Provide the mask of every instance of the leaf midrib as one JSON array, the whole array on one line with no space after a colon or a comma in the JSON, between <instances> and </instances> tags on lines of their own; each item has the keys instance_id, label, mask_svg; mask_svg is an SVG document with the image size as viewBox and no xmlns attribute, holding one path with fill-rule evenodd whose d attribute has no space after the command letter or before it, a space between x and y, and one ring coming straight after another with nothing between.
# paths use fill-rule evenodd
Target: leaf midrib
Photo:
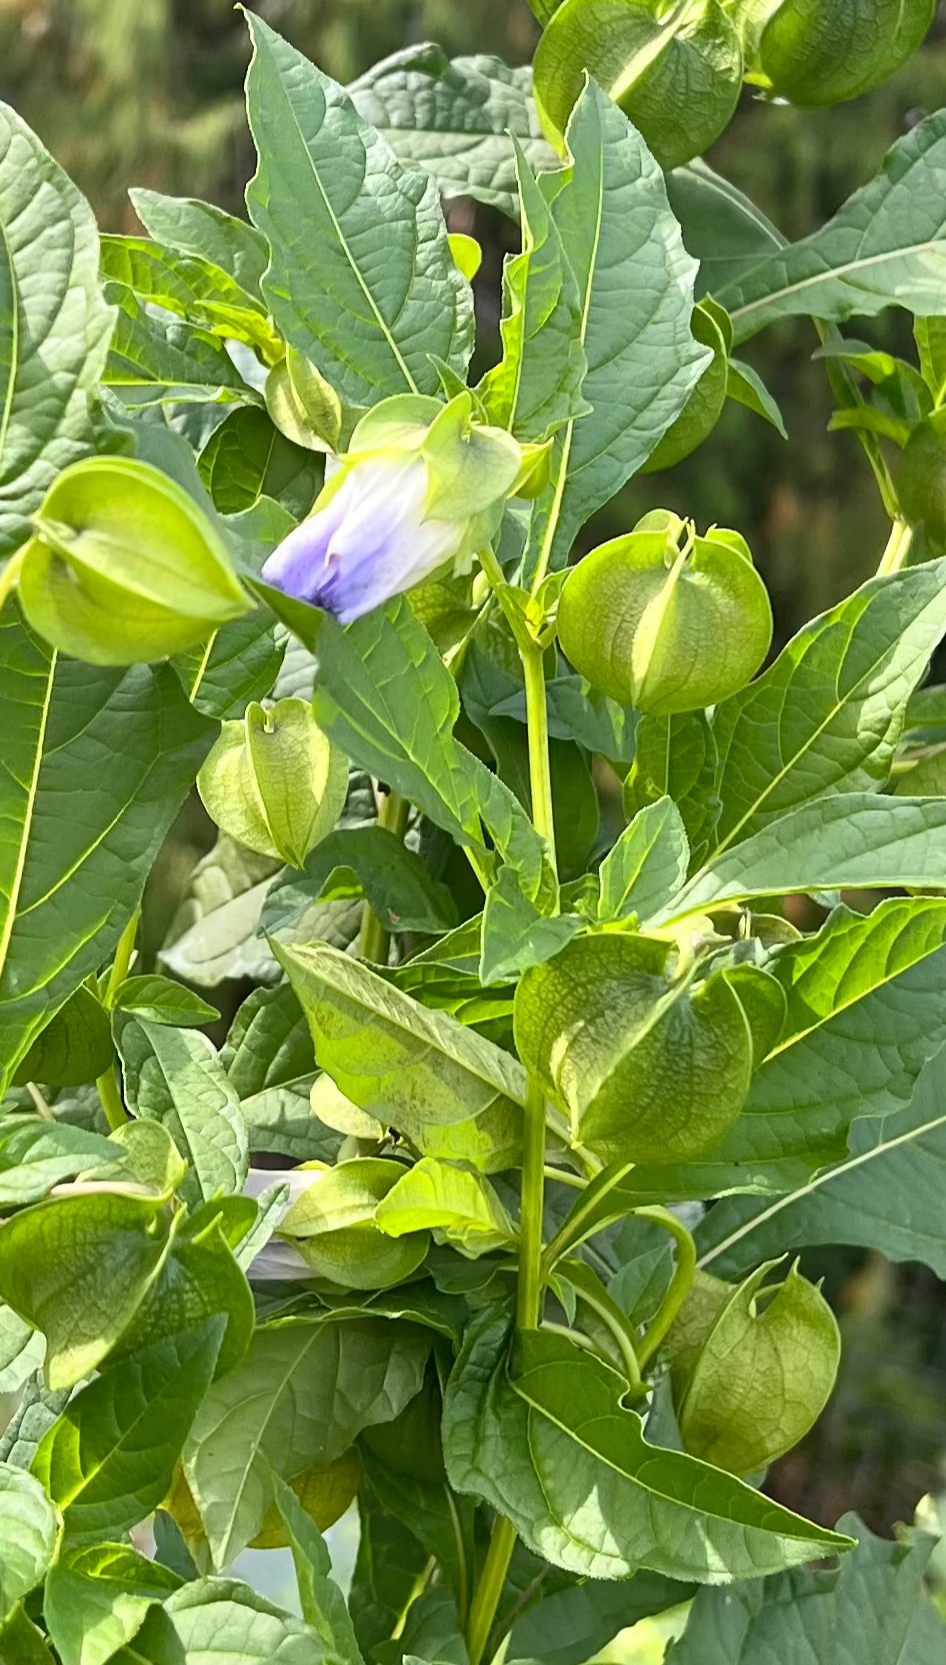
<instances>
[{"instance_id":1,"label":"leaf midrib","mask_svg":"<svg viewBox=\"0 0 946 1665\"><path fill-rule=\"evenodd\" d=\"M831 267L811 276L770 291L756 299L732 311L730 315L733 324L750 316L753 312L777 303L784 298L802 294L807 289L835 281L846 282L848 274L876 268L890 261L937 252L946 260L946 237L938 237L880 253L865 259L847 262L841 266ZM856 290L861 290L866 294L873 294L872 290L855 281L850 285ZM784 254L769 256L773 260L784 259Z\"/></svg>"},{"instance_id":2,"label":"leaf midrib","mask_svg":"<svg viewBox=\"0 0 946 1665\"><path fill-rule=\"evenodd\" d=\"M803 1187L778 1199L764 1211L747 1222L706 1253L698 1263L701 1268L708 1265L786 1208L813 1194L825 1185L873 1160L926 1135L946 1125L945 1113L886 1142L882 1142L836 1166L817 1175Z\"/></svg>"},{"instance_id":3,"label":"leaf midrib","mask_svg":"<svg viewBox=\"0 0 946 1665\"><path fill-rule=\"evenodd\" d=\"M402 374L411 392L417 394L419 390L401 353L397 343L390 331L356 262L324 187L293 105L277 70L276 77L284 102L310 168L316 187L346 260L361 289ZM259 50L254 31L254 47ZM252 32L252 20L248 18L250 24ZM367 146L365 152L367 163Z\"/></svg>"},{"instance_id":4,"label":"leaf midrib","mask_svg":"<svg viewBox=\"0 0 946 1665\"><path fill-rule=\"evenodd\" d=\"M10 892L7 915L0 933L0 981L3 974L15 924L19 917L18 904L24 876L38 792L40 775L45 755L45 742L58 662L58 650L51 650L46 679L46 686L35 750L33 769L29 785L17 860Z\"/></svg>"}]
</instances>

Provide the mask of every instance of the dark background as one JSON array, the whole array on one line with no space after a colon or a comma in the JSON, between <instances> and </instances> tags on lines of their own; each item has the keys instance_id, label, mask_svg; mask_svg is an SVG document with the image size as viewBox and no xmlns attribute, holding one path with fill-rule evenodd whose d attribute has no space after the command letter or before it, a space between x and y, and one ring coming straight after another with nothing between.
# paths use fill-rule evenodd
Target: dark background
<instances>
[{"instance_id":1,"label":"dark background","mask_svg":"<svg viewBox=\"0 0 946 1665\"><path fill-rule=\"evenodd\" d=\"M254 158L243 115L242 84L248 57L245 25L229 0L0 0L0 94L26 118L88 196L105 230L138 230L125 190L131 184L210 199L238 214ZM826 433L831 403L811 326L800 320L772 329L745 350L782 407L792 443L733 403L708 442L678 469L631 484L586 531L587 546L629 528L645 509L660 503L707 524L733 525L747 536L774 600L777 642L872 573L889 529L871 476L852 436ZM808 1275L822 1275L845 1330L844 1365L835 1398L815 1434L774 1471L772 1487L783 1501L828 1524L854 1506L876 1531L910 1517L921 1494L946 1487L946 1329L942 1288L925 1267L891 1267L879 1257L840 1250L805 1257ZM733 124L707 157L713 166L750 194L790 238L812 231L877 170L887 146L925 113L946 103L946 22L940 21L922 52L885 86L852 104L814 113L763 104L747 93ZM539 31L524 0L269 0L252 7L339 80L350 80L378 58L411 43L434 38L451 54L490 51L516 64L529 61ZM475 232L486 252L477 293L482 325L495 325L502 254L515 246L515 229L496 214L463 203L452 209L458 228ZM910 356L909 319L891 312L877 320L858 320L853 333ZM186 840L161 868L168 914L192 861Z\"/></svg>"}]
</instances>

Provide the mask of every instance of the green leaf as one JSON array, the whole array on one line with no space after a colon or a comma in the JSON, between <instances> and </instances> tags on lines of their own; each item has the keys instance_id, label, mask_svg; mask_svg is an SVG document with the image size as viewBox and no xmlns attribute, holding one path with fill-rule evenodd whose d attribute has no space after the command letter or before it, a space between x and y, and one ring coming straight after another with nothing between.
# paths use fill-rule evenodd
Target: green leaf
<instances>
[{"instance_id":1,"label":"green leaf","mask_svg":"<svg viewBox=\"0 0 946 1665\"><path fill-rule=\"evenodd\" d=\"M940 409L946 396L946 323L942 318L917 318L913 324L922 377L933 398L934 409Z\"/></svg>"},{"instance_id":2,"label":"green leaf","mask_svg":"<svg viewBox=\"0 0 946 1665\"><path fill-rule=\"evenodd\" d=\"M775 427L783 439L788 440L788 434L778 405L759 375L752 366L740 360L731 358L728 364L727 396L748 408Z\"/></svg>"},{"instance_id":3,"label":"green leaf","mask_svg":"<svg viewBox=\"0 0 946 1665\"><path fill-rule=\"evenodd\" d=\"M688 1598L687 1587L643 1570L628 1581L604 1581L586 1580L547 1594L541 1591L539 1600L516 1618L511 1631L505 1657L509 1665L581 1665L601 1652L619 1632Z\"/></svg>"},{"instance_id":4,"label":"green leaf","mask_svg":"<svg viewBox=\"0 0 946 1665\"><path fill-rule=\"evenodd\" d=\"M157 974L127 977L120 986L114 1001L114 1009L129 1013L143 1021L175 1027L196 1027L220 1020L220 1012L187 987Z\"/></svg>"},{"instance_id":5,"label":"green leaf","mask_svg":"<svg viewBox=\"0 0 946 1665\"><path fill-rule=\"evenodd\" d=\"M360 963L323 944L276 950L310 1023L320 1063L352 1102L409 1135L429 1124L447 1126L470 1119L498 1105L524 1101L525 1077L518 1062L446 1013L427 1009Z\"/></svg>"},{"instance_id":6,"label":"green leaf","mask_svg":"<svg viewBox=\"0 0 946 1665\"><path fill-rule=\"evenodd\" d=\"M256 989L239 1009L220 1056L238 1098L246 1127L250 1151L280 1154L302 1161L334 1159L340 1139L310 1111L309 1095L317 1073L311 1035L299 1002L290 986L285 983L274 989Z\"/></svg>"},{"instance_id":7,"label":"green leaf","mask_svg":"<svg viewBox=\"0 0 946 1665\"><path fill-rule=\"evenodd\" d=\"M8 1219L0 1235L0 1294L18 1314L47 1337L46 1380L52 1389L71 1387L98 1366L122 1335L160 1270L170 1244L166 1225L161 1230L160 1199L114 1193L75 1195L40 1203Z\"/></svg>"},{"instance_id":8,"label":"green leaf","mask_svg":"<svg viewBox=\"0 0 946 1665\"><path fill-rule=\"evenodd\" d=\"M666 796L640 810L616 842L599 869L599 919L616 921L636 914L639 921L645 921L676 893L686 878L689 856L689 848L682 818L671 798Z\"/></svg>"},{"instance_id":9,"label":"green leaf","mask_svg":"<svg viewBox=\"0 0 946 1665\"><path fill-rule=\"evenodd\" d=\"M424 1331L378 1319L350 1321L290 1319L257 1330L243 1363L213 1386L197 1414L185 1454L185 1472L207 1533L216 1569L222 1568L256 1536L274 1499L274 1473L289 1482L315 1464L327 1464L342 1454L364 1427L394 1418L420 1388L430 1345Z\"/></svg>"},{"instance_id":10,"label":"green leaf","mask_svg":"<svg viewBox=\"0 0 946 1665\"><path fill-rule=\"evenodd\" d=\"M217 427L198 457L200 474L217 508L224 514L237 514L251 507L264 495L279 502L300 520L311 508L319 483L319 473L313 453L295 444L276 429L266 412L249 406L232 413Z\"/></svg>"},{"instance_id":11,"label":"green leaf","mask_svg":"<svg viewBox=\"0 0 946 1665\"><path fill-rule=\"evenodd\" d=\"M344 400L356 405L404 391L438 392L439 380L429 355L436 355L463 376L472 346L472 300L470 288L453 263L435 184L424 176L404 171L384 140L358 116L344 91L253 14L246 14L254 51L247 82L248 119L259 156L257 172L246 193L250 217L269 242L271 261L262 289L277 325L289 342L317 365ZM315 244L320 250L317 263L308 257Z\"/></svg>"},{"instance_id":12,"label":"green leaf","mask_svg":"<svg viewBox=\"0 0 946 1665\"><path fill-rule=\"evenodd\" d=\"M513 1225L497 1194L486 1179L461 1167L426 1156L402 1176L377 1206L374 1217L379 1228L389 1236L398 1237L416 1231L432 1230L439 1241L444 1241L470 1257L508 1247L516 1240Z\"/></svg>"},{"instance_id":13,"label":"green leaf","mask_svg":"<svg viewBox=\"0 0 946 1665\"><path fill-rule=\"evenodd\" d=\"M262 301L245 291L222 269L202 257L183 254L147 237L107 236L102 239L102 273L105 278L131 289L140 300L152 303L213 334L246 343L268 359L280 349Z\"/></svg>"},{"instance_id":14,"label":"green leaf","mask_svg":"<svg viewBox=\"0 0 946 1665\"><path fill-rule=\"evenodd\" d=\"M0 1117L0 1207L19 1207L40 1200L55 1185L87 1169L120 1160L122 1153L119 1146L95 1133L73 1125L42 1120L29 1116Z\"/></svg>"},{"instance_id":15,"label":"green leaf","mask_svg":"<svg viewBox=\"0 0 946 1665\"><path fill-rule=\"evenodd\" d=\"M729 1199L715 1205L700 1232L706 1263L723 1276L737 1275L760 1260L793 1248L826 1243L850 1244L874 1249L894 1261L922 1261L946 1279L946 1232L941 1198L946 1177L946 1098L941 1061L935 1057L921 1074L909 1107L880 1118L859 1119L852 1127L848 1159L821 1171L790 1192L765 1204L756 1199Z\"/></svg>"},{"instance_id":16,"label":"green leaf","mask_svg":"<svg viewBox=\"0 0 946 1665\"><path fill-rule=\"evenodd\" d=\"M921 316L942 314L943 306L943 271L946 264L946 213L943 208L943 181L946 174L946 113L941 111L926 118L889 150L880 175L855 193L825 225L811 235L770 256L716 293L719 301L730 312L737 344L777 319L803 313L835 324L855 315L874 314L895 303Z\"/></svg>"},{"instance_id":17,"label":"green leaf","mask_svg":"<svg viewBox=\"0 0 946 1665\"><path fill-rule=\"evenodd\" d=\"M256 298L268 261L268 251L265 241L255 229L211 204L194 199L170 197L151 190L133 188L129 194L136 213L151 237L171 248L205 259L228 274L244 290Z\"/></svg>"},{"instance_id":18,"label":"green leaf","mask_svg":"<svg viewBox=\"0 0 946 1665\"><path fill-rule=\"evenodd\" d=\"M732 1591L704 1590L698 1594L682 1637L670 1644L666 1665L765 1665L777 1658L780 1665L807 1665L820 1655L835 1665L863 1665L863 1638L870 1637L870 1665L932 1665L946 1647L946 1628L934 1610L923 1584L935 1539L912 1534L893 1543L873 1536L855 1515L845 1515L838 1527L859 1541L837 1568L783 1574L744 1584Z\"/></svg>"},{"instance_id":19,"label":"green leaf","mask_svg":"<svg viewBox=\"0 0 946 1665\"><path fill-rule=\"evenodd\" d=\"M582 918L574 914L543 915L524 893L516 872L511 867L504 867L487 895L482 922L482 949L479 972L483 985L506 981L531 966L543 963L557 953L586 924Z\"/></svg>"},{"instance_id":20,"label":"green leaf","mask_svg":"<svg viewBox=\"0 0 946 1665\"><path fill-rule=\"evenodd\" d=\"M459 842L480 852L480 861L488 861L481 818L504 858L517 866L532 894L542 882L546 859L543 844L513 793L452 736L460 709L456 683L406 598L400 597L342 629L330 617L267 588L266 600L319 658L319 674L313 708L317 722L339 748L368 773L393 786Z\"/></svg>"},{"instance_id":21,"label":"green leaf","mask_svg":"<svg viewBox=\"0 0 946 1665\"><path fill-rule=\"evenodd\" d=\"M99 241L94 217L87 202L17 113L5 104L0 109L0 224L3 234L0 261L0 392L3 462L0 472L0 557L10 554L30 536L30 518L58 473L96 445L90 398L104 370L113 313L103 300L99 282Z\"/></svg>"},{"instance_id":22,"label":"green leaf","mask_svg":"<svg viewBox=\"0 0 946 1665\"><path fill-rule=\"evenodd\" d=\"M681 226L685 248L700 264L695 289L699 299L708 294L718 294L765 259L785 246L784 237L751 199L700 160L695 160L685 167L676 169L667 176L666 185L670 206Z\"/></svg>"},{"instance_id":23,"label":"green leaf","mask_svg":"<svg viewBox=\"0 0 946 1665\"><path fill-rule=\"evenodd\" d=\"M115 389L124 403L137 409L166 404L242 403L255 398L219 337L156 309L154 313L126 284L111 282L106 285L107 298L116 306L115 327L103 376L104 385Z\"/></svg>"},{"instance_id":24,"label":"green leaf","mask_svg":"<svg viewBox=\"0 0 946 1665\"><path fill-rule=\"evenodd\" d=\"M173 1470L197 1408L210 1384L224 1326L224 1318L217 1316L195 1330L153 1344L113 1365L77 1394L41 1443L31 1467L64 1514L66 1533L74 1540L116 1536L142 1521L165 1497L171 1485Z\"/></svg>"},{"instance_id":25,"label":"green leaf","mask_svg":"<svg viewBox=\"0 0 946 1665\"><path fill-rule=\"evenodd\" d=\"M61 1527L58 1514L38 1482L21 1469L12 1467L0 1462L0 1625L8 1620L21 1600L30 1593L43 1578L56 1555Z\"/></svg>"},{"instance_id":26,"label":"green leaf","mask_svg":"<svg viewBox=\"0 0 946 1665\"><path fill-rule=\"evenodd\" d=\"M909 1105L920 1070L946 1040L946 1002L942 997L946 964L946 901L917 898L885 900L867 917L839 907L817 934L775 950L765 966L788 997L782 1034L753 1080L744 1113L718 1152L721 1160L754 1162L834 1145L857 1117L890 1115Z\"/></svg>"},{"instance_id":27,"label":"green leaf","mask_svg":"<svg viewBox=\"0 0 946 1665\"><path fill-rule=\"evenodd\" d=\"M44 1338L21 1320L8 1306L0 1305L0 1393L9 1393L19 1395L29 1377L42 1365L45 1349Z\"/></svg>"},{"instance_id":28,"label":"green leaf","mask_svg":"<svg viewBox=\"0 0 946 1665\"><path fill-rule=\"evenodd\" d=\"M179 1587L180 1580L166 1568L125 1545L112 1543L83 1547L67 1546L47 1576L44 1592L44 1618L63 1665L102 1665L136 1636L150 1608Z\"/></svg>"},{"instance_id":29,"label":"green leaf","mask_svg":"<svg viewBox=\"0 0 946 1665\"><path fill-rule=\"evenodd\" d=\"M561 1337L545 1332L524 1332L513 1377L507 1375L508 1318L489 1309L471 1322L445 1398L444 1437L448 1476L456 1489L482 1497L512 1521L526 1545L542 1558L583 1576L626 1578L643 1566L671 1577L702 1582L726 1581L802 1563L849 1547L850 1540L815 1527L730 1476L684 1454L648 1445L639 1416L621 1405L628 1382L616 1371Z\"/></svg>"},{"instance_id":30,"label":"green leaf","mask_svg":"<svg viewBox=\"0 0 946 1665\"><path fill-rule=\"evenodd\" d=\"M321 1638L309 1627L265 1599L247 1585L234 1580L204 1579L188 1583L169 1597L161 1611L162 1627L149 1628L158 1614L147 1620L141 1643L149 1665L199 1665L211 1658L215 1665L323 1665L336 1665L337 1655L323 1648Z\"/></svg>"},{"instance_id":31,"label":"green leaf","mask_svg":"<svg viewBox=\"0 0 946 1665\"><path fill-rule=\"evenodd\" d=\"M370 1488L360 1490L358 1500L359 1528L358 1548L349 1600L352 1623L363 1655L370 1657L377 1644L390 1640L404 1615L405 1591L413 1590L424 1571L429 1555L419 1541L398 1517L384 1509Z\"/></svg>"},{"instance_id":32,"label":"green leaf","mask_svg":"<svg viewBox=\"0 0 946 1665\"><path fill-rule=\"evenodd\" d=\"M242 620L232 620L216 631L207 643L175 655L171 662L191 703L201 712L216 719L233 720L242 717L250 700L262 698L272 692L285 657L285 644L276 640L273 622L263 613L255 613Z\"/></svg>"},{"instance_id":33,"label":"green leaf","mask_svg":"<svg viewBox=\"0 0 946 1665\"><path fill-rule=\"evenodd\" d=\"M277 1475L274 1481L275 1501L289 1536L303 1619L317 1632L326 1651L347 1665L361 1665L361 1656L344 1597L331 1575L331 1559L321 1534L290 1488Z\"/></svg>"},{"instance_id":34,"label":"green leaf","mask_svg":"<svg viewBox=\"0 0 946 1665\"><path fill-rule=\"evenodd\" d=\"M879 789L886 782L906 718L907 700L924 676L932 651L946 629L946 562L933 562L889 577L872 579L834 608L804 626L762 676L720 706L713 727L721 765L718 788L723 805L717 831L720 850L824 793Z\"/></svg>"},{"instance_id":35,"label":"green leaf","mask_svg":"<svg viewBox=\"0 0 946 1665\"><path fill-rule=\"evenodd\" d=\"M448 887L433 878L422 858L393 833L378 825L348 827L329 834L306 859L304 874L287 872L271 886L263 913L264 927L275 932L295 919L303 910L328 892L333 897L364 894L373 911L390 933L413 932L438 935L453 929L459 921L456 906Z\"/></svg>"},{"instance_id":36,"label":"green leaf","mask_svg":"<svg viewBox=\"0 0 946 1665\"><path fill-rule=\"evenodd\" d=\"M439 47L428 42L384 58L349 86L349 94L360 116L378 130L401 162L433 176L442 197L470 196L517 217L517 184L514 143L519 145L532 171L554 167L558 156L543 136L531 92L531 66L511 68L497 58L481 54L448 60Z\"/></svg>"},{"instance_id":37,"label":"green leaf","mask_svg":"<svg viewBox=\"0 0 946 1665\"><path fill-rule=\"evenodd\" d=\"M685 404L708 361L709 354L695 342L689 329L696 264L687 254L667 200L663 174L630 122L599 87L591 82L576 106L566 131L570 160L563 174L551 175L547 193L568 262L577 278L583 323L581 341L589 366L582 390L593 412L563 429L558 466L566 480L553 542L552 566L562 567L579 528L641 467Z\"/></svg>"},{"instance_id":38,"label":"green leaf","mask_svg":"<svg viewBox=\"0 0 946 1665\"><path fill-rule=\"evenodd\" d=\"M54 1657L44 1634L29 1618L24 1607L21 1605L15 1609L10 1621L0 1629L0 1645L8 1658L15 1659L18 1665L53 1665Z\"/></svg>"},{"instance_id":39,"label":"green leaf","mask_svg":"<svg viewBox=\"0 0 946 1665\"><path fill-rule=\"evenodd\" d=\"M20 1396L19 1404L0 1441L0 1461L24 1470L30 1467L39 1444L47 1431L55 1422L70 1398L70 1389L51 1391L45 1387L41 1373L37 1372L27 1382Z\"/></svg>"},{"instance_id":40,"label":"green leaf","mask_svg":"<svg viewBox=\"0 0 946 1665\"><path fill-rule=\"evenodd\" d=\"M233 1252L243 1232L236 1228L228 1237L225 1219L216 1214L211 1203L208 1218L199 1209L176 1235L170 1251L114 1351L121 1358L159 1340L173 1343L182 1332L195 1332L212 1320L219 1320L223 1327L213 1371L216 1377L234 1368L246 1352L256 1321L251 1290ZM239 1202L253 1215L253 1203L240 1197ZM242 1242L239 1255L244 1265Z\"/></svg>"},{"instance_id":41,"label":"green leaf","mask_svg":"<svg viewBox=\"0 0 946 1665\"><path fill-rule=\"evenodd\" d=\"M810 802L769 824L749 839L712 858L665 909L662 919L677 918L751 898L842 889L946 888L946 848L940 835L946 824L946 799L894 798L854 791Z\"/></svg>"},{"instance_id":42,"label":"green leaf","mask_svg":"<svg viewBox=\"0 0 946 1665\"><path fill-rule=\"evenodd\" d=\"M4 767L0 785L0 1098L35 1038L72 993L109 958L140 899L148 873L212 737L212 726L189 707L172 672L165 666L137 666L129 670L95 667L61 658L27 630L9 604L0 617L0 726L4 735ZM82 813L63 817L63 796L81 789Z\"/></svg>"},{"instance_id":43,"label":"green leaf","mask_svg":"<svg viewBox=\"0 0 946 1665\"><path fill-rule=\"evenodd\" d=\"M240 1192L248 1172L248 1145L239 1102L210 1040L197 1030L172 1028L127 1014L115 1014L116 1043L121 1054L127 1102L136 1115L161 1122L192 1165L201 1197Z\"/></svg>"},{"instance_id":44,"label":"green leaf","mask_svg":"<svg viewBox=\"0 0 946 1665\"><path fill-rule=\"evenodd\" d=\"M201 988L214 988L226 979L248 978L257 981L275 981L279 973L275 960L258 926L269 884L278 867L277 861L242 849L224 834L191 873L189 888L174 917L159 957L162 964L174 975Z\"/></svg>"},{"instance_id":45,"label":"green leaf","mask_svg":"<svg viewBox=\"0 0 946 1665\"><path fill-rule=\"evenodd\" d=\"M716 789L718 757L713 728L700 711L668 716L646 715L637 726L634 764L626 779L623 796L625 813L631 821L641 810L668 795L679 811L691 851L693 865L697 865L705 854L720 810Z\"/></svg>"},{"instance_id":46,"label":"green leaf","mask_svg":"<svg viewBox=\"0 0 946 1665\"><path fill-rule=\"evenodd\" d=\"M521 209L522 252L507 258L504 266L502 318L500 328L503 351L501 362L488 372L478 388L490 421L511 431L520 441L543 441L565 423L587 414L591 410L580 394L587 363L581 340L582 320L577 282L567 261L560 236L544 193L530 172L524 158L517 151L517 168Z\"/></svg>"},{"instance_id":47,"label":"green leaf","mask_svg":"<svg viewBox=\"0 0 946 1665\"><path fill-rule=\"evenodd\" d=\"M13 1079L14 1087L32 1081L55 1087L75 1086L93 1082L108 1069L114 1058L109 1018L100 1001L86 985L81 985L41 1032L20 1065Z\"/></svg>"},{"instance_id":48,"label":"green leaf","mask_svg":"<svg viewBox=\"0 0 946 1665\"><path fill-rule=\"evenodd\" d=\"M621 1158L656 1164L684 1160L715 1144L738 1114L749 1088L753 1042L742 1007L725 974L711 976L693 990L690 977L674 977L670 943L636 935L601 933L578 938L549 962L523 974L515 1003L515 1039L520 1058L567 1115L571 1142L588 1147L605 1162Z\"/></svg>"}]
</instances>

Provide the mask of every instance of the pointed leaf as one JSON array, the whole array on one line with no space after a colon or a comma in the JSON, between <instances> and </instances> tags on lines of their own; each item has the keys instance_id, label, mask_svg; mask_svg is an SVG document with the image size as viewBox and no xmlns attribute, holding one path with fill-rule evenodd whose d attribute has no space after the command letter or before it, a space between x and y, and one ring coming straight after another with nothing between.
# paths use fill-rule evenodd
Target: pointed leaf
<instances>
[{"instance_id":1,"label":"pointed leaf","mask_svg":"<svg viewBox=\"0 0 946 1665\"><path fill-rule=\"evenodd\" d=\"M644 922L675 894L685 880L689 857L689 848L682 818L671 798L664 797L642 809L615 843L599 869L600 898L599 917L604 920L619 920L634 914Z\"/></svg>"},{"instance_id":2,"label":"pointed leaf","mask_svg":"<svg viewBox=\"0 0 946 1665\"><path fill-rule=\"evenodd\" d=\"M42 1580L56 1553L61 1527L58 1513L37 1481L21 1469L0 1462L0 1626L8 1620L19 1603Z\"/></svg>"},{"instance_id":3,"label":"pointed leaf","mask_svg":"<svg viewBox=\"0 0 946 1665\"><path fill-rule=\"evenodd\" d=\"M254 50L247 83L248 117L260 160L247 194L249 214L270 245L271 263L262 287L276 323L291 344L313 361L345 400L356 405L404 391L437 392L440 383L429 355L438 356L463 376L472 346L471 290L453 263L435 184L424 176L404 171L383 139L357 115L345 92L252 13L246 15ZM316 263L307 254L315 243L321 252Z\"/></svg>"},{"instance_id":4,"label":"pointed leaf","mask_svg":"<svg viewBox=\"0 0 946 1665\"><path fill-rule=\"evenodd\" d=\"M197 1030L173 1028L117 1012L115 1018L116 1041L123 1061L126 1096L134 1114L161 1122L193 1167L200 1194L203 1198L241 1192L248 1168L248 1141L237 1097L211 1042Z\"/></svg>"},{"instance_id":5,"label":"pointed leaf","mask_svg":"<svg viewBox=\"0 0 946 1665\"><path fill-rule=\"evenodd\" d=\"M0 616L0 726L4 735L4 768L0 776L0 1096L38 1033L81 983L107 960L139 902L147 875L212 738L212 725L189 707L172 672L165 666L138 666L126 671L90 666L60 657L26 629L9 603ZM64 794L81 798L81 812L63 817Z\"/></svg>"}]
</instances>

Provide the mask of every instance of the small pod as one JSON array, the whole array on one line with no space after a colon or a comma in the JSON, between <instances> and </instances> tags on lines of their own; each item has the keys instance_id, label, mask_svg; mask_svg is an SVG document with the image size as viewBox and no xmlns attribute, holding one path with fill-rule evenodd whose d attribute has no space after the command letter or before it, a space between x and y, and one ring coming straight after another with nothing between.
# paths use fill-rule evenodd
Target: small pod
<instances>
[{"instance_id":1,"label":"small pod","mask_svg":"<svg viewBox=\"0 0 946 1665\"><path fill-rule=\"evenodd\" d=\"M52 485L34 519L35 534L23 550L17 591L29 624L46 640L69 655L99 665L126 665L163 659L207 639L220 626L251 611L253 606L232 568L226 546L212 522L184 490L152 466L126 457L91 457L66 469Z\"/></svg>"},{"instance_id":2,"label":"small pod","mask_svg":"<svg viewBox=\"0 0 946 1665\"><path fill-rule=\"evenodd\" d=\"M308 702L289 697L266 709L252 702L243 720L224 723L219 737L198 774L197 788L205 807L217 825L244 846L260 854L276 857L300 870L311 850L333 829L344 806L348 784L348 762L317 725Z\"/></svg>"},{"instance_id":3,"label":"small pod","mask_svg":"<svg viewBox=\"0 0 946 1665\"><path fill-rule=\"evenodd\" d=\"M765 587L753 566L749 549L737 532L717 529L698 537L678 517L661 510L647 516L632 533L604 544L584 558L571 572L559 602L558 625L561 648L573 665L593 686L623 704L651 714L666 716L716 705L746 685L764 660L772 638L772 612Z\"/></svg>"},{"instance_id":4,"label":"small pod","mask_svg":"<svg viewBox=\"0 0 946 1665\"><path fill-rule=\"evenodd\" d=\"M757 1473L797 1444L820 1417L833 1388L840 1356L840 1338L837 1323L819 1288L801 1276L794 1265L782 1285L764 1285L769 1274L780 1262L772 1261L755 1270L740 1286L731 1286L700 1271L666 1341L674 1400L685 1449L695 1456L738 1475Z\"/></svg>"},{"instance_id":5,"label":"small pod","mask_svg":"<svg viewBox=\"0 0 946 1665\"><path fill-rule=\"evenodd\" d=\"M774 95L804 107L828 106L858 97L887 80L920 46L933 23L937 0L768 0L764 0L754 30L755 44L750 77L768 87Z\"/></svg>"}]
</instances>

